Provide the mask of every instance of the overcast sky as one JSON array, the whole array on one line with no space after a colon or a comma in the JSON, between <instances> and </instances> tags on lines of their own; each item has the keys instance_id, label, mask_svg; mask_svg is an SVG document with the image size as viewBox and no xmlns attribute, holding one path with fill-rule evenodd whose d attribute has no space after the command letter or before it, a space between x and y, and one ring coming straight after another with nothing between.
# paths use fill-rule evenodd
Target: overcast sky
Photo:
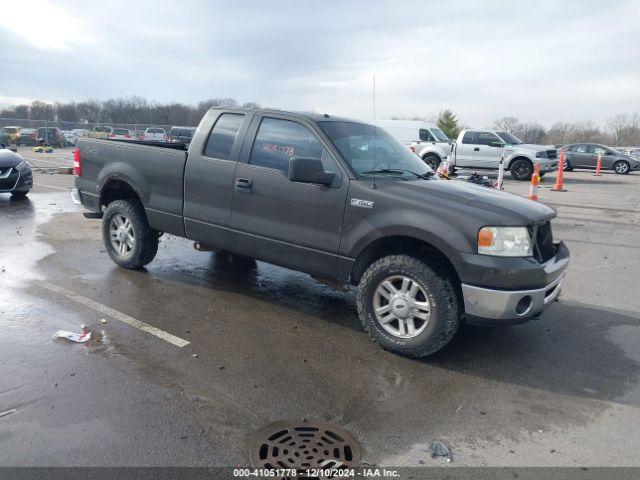
<instances>
[{"instance_id":1,"label":"overcast sky","mask_svg":"<svg viewBox=\"0 0 640 480\"><path fill-rule=\"evenodd\" d=\"M210 97L228 97L284 109L309 110L372 119L372 75L376 76L377 118L431 116L443 108L450 108L469 126L489 126L496 118L509 115L547 125L555 121L591 120L602 123L614 114L640 110L640 1L414 1L229 1L225 2L172 0L92 2L88 1L0 0L3 15L0 24L0 105L32 100L63 101L138 95L151 100L193 103Z\"/></svg>"}]
</instances>

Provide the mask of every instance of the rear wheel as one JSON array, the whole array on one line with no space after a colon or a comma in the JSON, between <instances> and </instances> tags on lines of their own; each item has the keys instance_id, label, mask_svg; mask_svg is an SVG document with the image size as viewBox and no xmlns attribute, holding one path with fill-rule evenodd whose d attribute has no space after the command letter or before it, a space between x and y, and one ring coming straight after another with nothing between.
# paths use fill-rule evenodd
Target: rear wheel
<instances>
[{"instance_id":1,"label":"rear wheel","mask_svg":"<svg viewBox=\"0 0 640 480\"><path fill-rule=\"evenodd\" d=\"M533 172L533 166L530 160L521 158L514 161L511 166L510 171L513 179L519 181L523 181L530 180Z\"/></svg>"},{"instance_id":2,"label":"rear wheel","mask_svg":"<svg viewBox=\"0 0 640 480\"><path fill-rule=\"evenodd\" d=\"M384 348L404 356L416 358L432 354L443 348L453 337L459 325L460 307L452 280L447 276L438 272L422 260L406 255L391 255L382 258L371 264L362 277L357 297L357 304L359 316L364 327L371 337Z\"/></svg>"},{"instance_id":3,"label":"rear wheel","mask_svg":"<svg viewBox=\"0 0 640 480\"><path fill-rule=\"evenodd\" d=\"M158 232L149 227L144 208L138 200L116 200L108 205L103 215L102 226L103 241L110 257L119 266L130 269L138 269L152 261L158 251Z\"/></svg>"},{"instance_id":4,"label":"rear wheel","mask_svg":"<svg viewBox=\"0 0 640 480\"><path fill-rule=\"evenodd\" d=\"M622 160L617 162L613 165L613 170L614 170L616 174L620 174L625 175L629 173L630 171L630 164L626 161Z\"/></svg>"}]
</instances>

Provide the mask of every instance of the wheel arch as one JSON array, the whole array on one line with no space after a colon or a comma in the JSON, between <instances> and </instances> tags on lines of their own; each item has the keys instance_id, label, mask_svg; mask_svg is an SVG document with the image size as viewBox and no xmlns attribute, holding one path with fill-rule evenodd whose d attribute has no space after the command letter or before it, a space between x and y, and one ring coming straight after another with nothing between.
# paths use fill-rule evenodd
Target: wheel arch
<instances>
[{"instance_id":1,"label":"wheel arch","mask_svg":"<svg viewBox=\"0 0 640 480\"><path fill-rule=\"evenodd\" d=\"M517 154L509 160L506 170L511 170L511 168L514 162L518 160L524 160L529 161L532 165L534 164L533 160L529 157L525 155L521 154Z\"/></svg>"},{"instance_id":2,"label":"wheel arch","mask_svg":"<svg viewBox=\"0 0 640 480\"><path fill-rule=\"evenodd\" d=\"M131 199L135 199L142 201L142 195L140 191L134 187L132 182L125 178L116 175L106 178L100 190L100 206L105 207L110 203L116 200Z\"/></svg>"},{"instance_id":3,"label":"wheel arch","mask_svg":"<svg viewBox=\"0 0 640 480\"><path fill-rule=\"evenodd\" d=\"M431 242L407 235L391 235L375 239L363 248L357 256L355 261L351 269L351 274L350 279L352 284L357 285L368 266L377 260L388 255L401 254L412 256L425 261L432 267L441 273L449 275L454 281L454 283L459 289L461 282L459 274L449 256Z\"/></svg>"}]
</instances>

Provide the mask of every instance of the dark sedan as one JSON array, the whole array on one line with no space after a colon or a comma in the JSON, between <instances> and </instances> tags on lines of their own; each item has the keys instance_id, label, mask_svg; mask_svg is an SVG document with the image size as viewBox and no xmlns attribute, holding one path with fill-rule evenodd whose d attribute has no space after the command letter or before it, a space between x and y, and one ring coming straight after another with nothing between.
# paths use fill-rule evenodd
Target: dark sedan
<instances>
[{"instance_id":1,"label":"dark sedan","mask_svg":"<svg viewBox=\"0 0 640 480\"><path fill-rule=\"evenodd\" d=\"M32 187L33 183L31 167L28 164L21 156L6 148L0 148L0 193L10 193L15 197L23 197L27 195Z\"/></svg>"},{"instance_id":2,"label":"dark sedan","mask_svg":"<svg viewBox=\"0 0 640 480\"><path fill-rule=\"evenodd\" d=\"M575 168L587 168L591 169L596 168L598 155L602 153L602 169L611 170L618 174L627 174L633 170L640 170L640 160L628 155L626 155L610 147L599 144L577 143L564 146L560 150L565 153L565 159L564 170L569 171Z\"/></svg>"}]
</instances>

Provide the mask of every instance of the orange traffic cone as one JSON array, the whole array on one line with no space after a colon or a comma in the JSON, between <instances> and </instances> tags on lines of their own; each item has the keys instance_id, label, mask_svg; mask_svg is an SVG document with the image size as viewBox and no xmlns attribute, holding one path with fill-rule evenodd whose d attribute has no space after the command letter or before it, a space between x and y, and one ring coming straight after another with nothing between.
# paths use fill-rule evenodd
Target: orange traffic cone
<instances>
[{"instance_id":1,"label":"orange traffic cone","mask_svg":"<svg viewBox=\"0 0 640 480\"><path fill-rule=\"evenodd\" d=\"M601 176L602 158L602 152L599 152L598 155L597 160L596 171L595 176Z\"/></svg>"},{"instance_id":2,"label":"orange traffic cone","mask_svg":"<svg viewBox=\"0 0 640 480\"><path fill-rule=\"evenodd\" d=\"M538 196L537 192L538 186L540 182L540 177L539 172L540 168L539 164L534 164L534 173L532 174L531 181L530 191L528 197L531 201L538 201Z\"/></svg>"},{"instance_id":3,"label":"orange traffic cone","mask_svg":"<svg viewBox=\"0 0 640 480\"><path fill-rule=\"evenodd\" d=\"M558 166L558 172L556 178L556 182L551 191L562 192L566 191L563 186L564 161L564 152L561 151L560 154Z\"/></svg>"}]
</instances>

